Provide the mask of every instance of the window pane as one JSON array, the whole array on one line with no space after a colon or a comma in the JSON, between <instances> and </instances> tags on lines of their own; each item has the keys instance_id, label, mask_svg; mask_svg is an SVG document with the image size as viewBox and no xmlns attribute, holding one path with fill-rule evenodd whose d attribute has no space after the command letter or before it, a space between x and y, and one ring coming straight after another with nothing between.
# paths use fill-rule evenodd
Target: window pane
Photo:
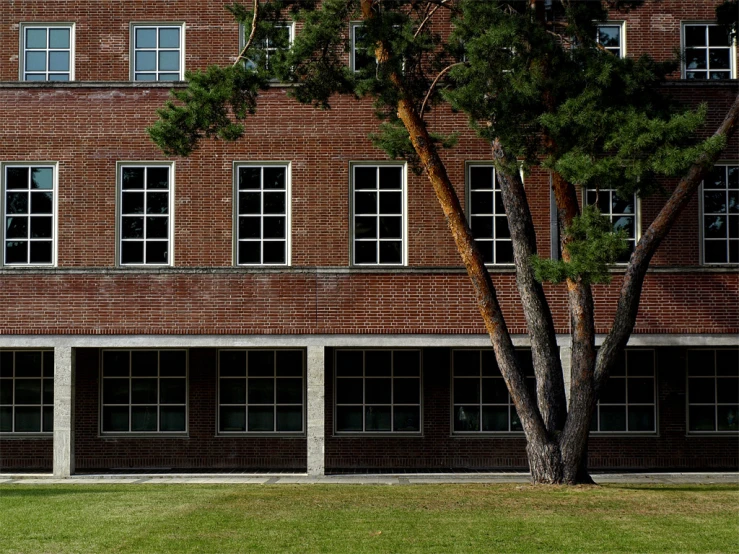
<instances>
[{"instance_id":1,"label":"window pane","mask_svg":"<svg viewBox=\"0 0 739 554\"><path fill-rule=\"evenodd\" d=\"M122 195L122 214L144 214L144 193L136 192L124 192Z\"/></svg>"},{"instance_id":2,"label":"window pane","mask_svg":"<svg viewBox=\"0 0 739 554\"><path fill-rule=\"evenodd\" d=\"M53 28L49 30L49 48L70 48L70 30L67 28Z\"/></svg>"},{"instance_id":3,"label":"window pane","mask_svg":"<svg viewBox=\"0 0 739 554\"><path fill-rule=\"evenodd\" d=\"M166 264L168 261L168 243L164 241L160 242L149 242L146 246L146 264Z\"/></svg>"},{"instance_id":4,"label":"window pane","mask_svg":"<svg viewBox=\"0 0 739 554\"><path fill-rule=\"evenodd\" d=\"M165 192L146 192L146 214L167 214L169 211L169 193Z\"/></svg>"},{"instance_id":5,"label":"window pane","mask_svg":"<svg viewBox=\"0 0 739 554\"><path fill-rule=\"evenodd\" d=\"M103 431L110 432L123 431L125 432L129 431L129 407L106 407L103 408Z\"/></svg>"},{"instance_id":6,"label":"window pane","mask_svg":"<svg viewBox=\"0 0 739 554\"><path fill-rule=\"evenodd\" d=\"M168 238L168 227L169 219L165 217L146 217L146 238L164 239ZM140 234L133 237L128 237L124 236L124 238L141 238ZM142 221L144 218L125 218L128 219L134 219Z\"/></svg>"},{"instance_id":7,"label":"window pane","mask_svg":"<svg viewBox=\"0 0 739 554\"><path fill-rule=\"evenodd\" d=\"M53 432L53 406L43 407L43 432Z\"/></svg>"},{"instance_id":8,"label":"window pane","mask_svg":"<svg viewBox=\"0 0 739 554\"><path fill-rule=\"evenodd\" d=\"M627 380L628 386L628 395L629 403L654 403L654 380L650 378L630 378Z\"/></svg>"},{"instance_id":9,"label":"window pane","mask_svg":"<svg viewBox=\"0 0 739 554\"><path fill-rule=\"evenodd\" d=\"M714 406L690 406L689 411L690 431L716 431L715 418L715 410Z\"/></svg>"},{"instance_id":10,"label":"window pane","mask_svg":"<svg viewBox=\"0 0 739 554\"><path fill-rule=\"evenodd\" d=\"M285 193L281 192L264 192L264 214L285 214Z\"/></svg>"},{"instance_id":11,"label":"window pane","mask_svg":"<svg viewBox=\"0 0 739 554\"><path fill-rule=\"evenodd\" d=\"M239 227L239 239L254 238L256 239L261 238L261 218L257 216L257 217L238 217Z\"/></svg>"},{"instance_id":12,"label":"window pane","mask_svg":"<svg viewBox=\"0 0 739 554\"><path fill-rule=\"evenodd\" d=\"M471 194L471 212L474 214L494 214L493 197L493 193L484 191L473 191Z\"/></svg>"},{"instance_id":13,"label":"window pane","mask_svg":"<svg viewBox=\"0 0 739 554\"><path fill-rule=\"evenodd\" d=\"M219 351L219 358L220 374L223 376L246 376L246 352L242 351Z\"/></svg>"},{"instance_id":14,"label":"window pane","mask_svg":"<svg viewBox=\"0 0 739 554\"><path fill-rule=\"evenodd\" d=\"M629 350L627 354L628 356L628 370L629 376L654 376L654 352L650 350Z\"/></svg>"},{"instance_id":15,"label":"window pane","mask_svg":"<svg viewBox=\"0 0 739 554\"><path fill-rule=\"evenodd\" d=\"M685 25L685 46L706 46L706 25Z\"/></svg>"},{"instance_id":16,"label":"window pane","mask_svg":"<svg viewBox=\"0 0 739 554\"><path fill-rule=\"evenodd\" d=\"M220 407L220 421L219 425L220 431L241 432L246 431L246 411L244 407Z\"/></svg>"},{"instance_id":17,"label":"window pane","mask_svg":"<svg viewBox=\"0 0 739 554\"><path fill-rule=\"evenodd\" d=\"M708 45L712 47L721 46L731 46L731 39L725 28L719 25L707 25L708 35ZM728 49L724 50L728 52Z\"/></svg>"},{"instance_id":18,"label":"window pane","mask_svg":"<svg viewBox=\"0 0 739 554\"><path fill-rule=\"evenodd\" d=\"M52 245L50 241L45 241L43 242L32 242L30 245L30 257L29 259L30 263L52 263Z\"/></svg>"},{"instance_id":19,"label":"window pane","mask_svg":"<svg viewBox=\"0 0 739 554\"><path fill-rule=\"evenodd\" d=\"M716 358L717 374L723 376L739 376L739 350L718 350L716 353Z\"/></svg>"},{"instance_id":20,"label":"window pane","mask_svg":"<svg viewBox=\"0 0 739 554\"><path fill-rule=\"evenodd\" d=\"M336 354L336 370L337 376L361 376L363 373L363 352L356 350L339 350Z\"/></svg>"},{"instance_id":21,"label":"window pane","mask_svg":"<svg viewBox=\"0 0 739 554\"><path fill-rule=\"evenodd\" d=\"M419 407L414 407L402 406L400 407L394 407L394 430L401 432L416 432L420 431L420 422Z\"/></svg>"},{"instance_id":22,"label":"window pane","mask_svg":"<svg viewBox=\"0 0 739 554\"><path fill-rule=\"evenodd\" d=\"M151 350L149 351L134 351L131 353L132 359L132 375L141 377L144 376L158 376L158 351Z\"/></svg>"},{"instance_id":23,"label":"window pane","mask_svg":"<svg viewBox=\"0 0 739 554\"><path fill-rule=\"evenodd\" d=\"M28 259L28 250L27 252L28 242L7 242L6 245L5 261L9 264L20 263L26 263Z\"/></svg>"},{"instance_id":24,"label":"window pane","mask_svg":"<svg viewBox=\"0 0 739 554\"><path fill-rule=\"evenodd\" d=\"M651 406L629 406L628 411L628 419L629 431L638 432L650 432L655 431L654 408Z\"/></svg>"},{"instance_id":25,"label":"window pane","mask_svg":"<svg viewBox=\"0 0 739 554\"><path fill-rule=\"evenodd\" d=\"M0 407L0 432L12 432L12 407L8 406L9 407Z\"/></svg>"},{"instance_id":26,"label":"window pane","mask_svg":"<svg viewBox=\"0 0 739 554\"><path fill-rule=\"evenodd\" d=\"M365 403L372 404L391 404L391 379L379 378L372 378L370 379L365 379Z\"/></svg>"},{"instance_id":27,"label":"window pane","mask_svg":"<svg viewBox=\"0 0 739 554\"><path fill-rule=\"evenodd\" d=\"M129 376L129 361L130 351L103 351L103 377L124 376Z\"/></svg>"},{"instance_id":28,"label":"window pane","mask_svg":"<svg viewBox=\"0 0 739 554\"><path fill-rule=\"evenodd\" d=\"M263 221L264 229L264 238L269 238L280 239L286 237L285 228L285 217L265 217ZM254 218L241 218L242 220L251 219L256 219ZM281 248L282 244L280 244Z\"/></svg>"},{"instance_id":29,"label":"window pane","mask_svg":"<svg viewBox=\"0 0 739 554\"><path fill-rule=\"evenodd\" d=\"M179 71L180 60L180 56L179 51L159 51L159 71Z\"/></svg>"},{"instance_id":30,"label":"window pane","mask_svg":"<svg viewBox=\"0 0 739 554\"><path fill-rule=\"evenodd\" d=\"M135 432L139 431L142 432L157 431L157 406L131 406L131 431Z\"/></svg>"},{"instance_id":31,"label":"window pane","mask_svg":"<svg viewBox=\"0 0 739 554\"><path fill-rule=\"evenodd\" d=\"M40 407L15 407L15 432L41 432L41 411Z\"/></svg>"},{"instance_id":32,"label":"window pane","mask_svg":"<svg viewBox=\"0 0 739 554\"><path fill-rule=\"evenodd\" d=\"M15 404L41 404L41 379L15 379Z\"/></svg>"},{"instance_id":33,"label":"window pane","mask_svg":"<svg viewBox=\"0 0 739 554\"><path fill-rule=\"evenodd\" d=\"M184 432L186 429L186 410L184 406L179 407L173 406L162 406L160 409L160 431L165 432Z\"/></svg>"},{"instance_id":34,"label":"window pane","mask_svg":"<svg viewBox=\"0 0 739 554\"><path fill-rule=\"evenodd\" d=\"M21 351L17 351L15 354L15 377L41 377L42 356L41 352Z\"/></svg>"},{"instance_id":35,"label":"window pane","mask_svg":"<svg viewBox=\"0 0 739 554\"><path fill-rule=\"evenodd\" d=\"M709 62L711 70L718 69L730 69L730 51L727 47L727 49L711 49L709 52Z\"/></svg>"},{"instance_id":36,"label":"window pane","mask_svg":"<svg viewBox=\"0 0 739 554\"><path fill-rule=\"evenodd\" d=\"M734 405L732 406L718 406L717 410L718 420L718 431L735 431L739 430L739 405Z\"/></svg>"},{"instance_id":37,"label":"window pane","mask_svg":"<svg viewBox=\"0 0 739 554\"><path fill-rule=\"evenodd\" d=\"M0 405L13 405L13 381L10 379L0 379Z\"/></svg>"},{"instance_id":38,"label":"window pane","mask_svg":"<svg viewBox=\"0 0 739 554\"><path fill-rule=\"evenodd\" d=\"M0 377L13 377L13 364L14 366L13 357L13 352L7 351L0 351Z\"/></svg>"},{"instance_id":39,"label":"window pane","mask_svg":"<svg viewBox=\"0 0 739 554\"><path fill-rule=\"evenodd\" d=\"M279 406L277 409L277 431L288 432L298 432L302 431L302 408L297 406Z\"/></svg>"},{"instance_id":40,"label":"window pane","mask_svg":"<svg viewBox=\"0 0 739 554\"><path fill-rule=\"evenodd\" d=\"M43 399L42 397L43 404L53 404L54 383L52 379L44 379L43 382Z\"/></svg>"},{"instance_id":41,"label":"window pane","mask_svg":"<svg viewBox=\"0 0 739 554\"><path fill-rule=\"evenodd\" d=\"M734 404L739 403L739 378L725 377L717 378L717 402L723 404Z\"/></svg>"},{"instance_id":42,"label":"window pane","mask_svg":"<svg viewBox=\"0 0 739 554\"><path fill-rule=\"evenodd\" d=\"M29 49L42 49L47 47L47 28L41 29L26 29L26 42L25 47Z\"/></svg>"},{"instance_id":43,"label":"window pane","mask_svg":"<svg viewBox=\"0 0 739 554\"><path fill-rule=\"evenodd\" d=\"M359 404L363 403L363 380L356 378L346 379L348 378L339 378L337 381L337 403L344 404Z\"/></svg>"},{"instance_id":44,"label":"window pane","mask_svg":"<svg viewBox=\"0 0 739 554\"><path fill-rule=\"evenodd\" d=\"M380 179L379 186L380 189L402 189L402 169L399 167L380 167L379 172Z\"/></svg>"},{"instance_id":45,"label":"window pane","mask_svg":"<svg viewBox=\"0 0 739 554\"><path fill-rule=\"evenodd\" d=\"M53 169L48 167L46 168L31 168L31 189L53 189Z\"/></svg>"},{"instance_id":46,"label":"window pane","mask_svg":"<svg viewBox=\"0 0 739 554\"><path fill-rule=\"evenodd\" d=\"M157 403L158 395L158 379L154 378L145 378L141 379L131 379L131 385L132 389L131 394L131 402L134 404L153 404Z\"/></svg>"},{"instance_id":47,"label":"window pane","mask_svg":"<svg viewBox=\"0 0 739 554\"><path fill-rule=\"evenodd\" d=\"M494 169L491 167L483 167L478 166L470 168L470 189L484 188L489 189L494 188Z\"/></svg>"},{"instance_id":48,"label":"window pane","mask_svg":"<svg viewBox=\"0 0 739 554\"><path fill-rule=\"evenodd\" d=\"M16 168L14 167L8 167L6 170L6 189L23 189L28 188L28 176L29 168L25 167Z\"/></svg>"},{"instance_id":49,"label":"window pane","mask_svg":"<svg viewBox=\"0 0 739 554\"><path fill-rule=\"evenodd\" d=\"M689 401L691 404L710 403L715 403L715 378L688 378L688 389Z\"/></svg>"},{"instance_id":50,"label":"window pane","mask_svg":"<svg viewBox=\"0 0 739 554\"><path fill-rule=\"evenodd\" d=\"M268 264L284 264L286 261L285 248L286 246L284 241L277 242L264 242L263 247L263 263Z\"/></svg>"},{"instance_id":51,"label":"window pane","mask_svg":"<svg viewBox=\"0 0 739 554\"><path fill-rule=\"evenodd\" d=\"M715 363L714 359L715 353L713 350L689 350L687 354L688 360L688 375L693 376L713 376L715 373Z\"/></svg>"},{"instance_id":52,"label":"window pane","mask_svg":"<svg viewBox=\"0 0 739 554\"><path fill-rule=\"evenodd\" d=\"M393 370L395 376L420 376L420 352L416 351L406 351L401 350L393 352Z\"/></svg>"},{"instance_id":53,"label":"window pane","mask_svg":"<svg viewBox=\"0 0 739 554\"><path fill-rule=\"evenodd\" d=\"M129 393L129 379L117 379L105 378L103 381L103 404L128 404L130 400Z\"/></svg>"},{"instance_id":54,"label":"window pane","mask_svg":"<svg viewBox=\"0 0 739 554\"><path fill-rule=\"evenodd\" d=\"M356 264L362 264L377 263L377 243L373 241L371 242L355 242L355 250L354 255Z\"/></svg>"},{"instance_id":55,"label":"window pane","mask_svg":"<svg viewBox=\"0 0 739 554\"><path fill-rule=\"evenodd\" d=\"M480 351L476 350L458 350L453 352L453 358L454 376L480 376Z\"/></svg>"},{"instance_id":56,"label":"window pane","mask_svg":"<svg viewBox=\"0 0 739 554\"><path fill-rule=\"evenodd\" d=\"M69 71L70 67L69 59L70 53L65 51L66 52L49 52L49 71Z\"/></svg>"},{"instance_id":57,"label":"window pane","mask_svg":"<svg viewBox=\"0 0 739 554\"><path fill-rule=\"evenodd\" d=\"M240 167L238 174L238 187L240 190L245 189L261 189L261 168L257 167Z\"/></svg>"},{"instance_id":58,"label":"window pane","mask_svg":"<svg viewBox=\"0 0 739 554\"><path fill-rule=\"evenodd\" d=\"M274 367L274 351L262 350L248 351L248 368L249 376L274 376L275 372Z\"/></svg>"},{"instance_id":59,"label":"window pane","mask_svg":"<svg viewBox=\"0 0 739 554\"><path fill-rule=\"evenodd\" d=\"M124 167L122 170L122 179L121 183L122 189L140 189L144 188L144 168L130 168Z\"/></svg>"},{"instance_id":60,"label":"window pane","mask_svg":"<svg viewBox=\"0 0 739 554\"><path fill-rule=\"evenodd\" d=\"M160 404L186 404L186 383L185 379L174 378L160 379Z\"/></svg>"},{"instance_id":61,"label":"window pane","mask_svg":"<svg viewBox=\"0 0 739 554\"><path fill-rule=\"evenodd\" d=\"M6 213L11 214L29 214L29 194L25 192L21 193L7 193L7 198Z\"/></svg>"},{"instance_id":62,"label":"window pane","mask_svg":"<svg viewBox=\"0 0 739 554\"><path fill-rule=\"evenodd\" d=\"M501 242L495 242L495 263L513 263L514 260L513 255L513 251L512 242L506 241Z\"/></svg>"},{"instance_id":63,"label":"window pane","mask_svg":"<svg viewBox=\"0 0 739 554\"><path fill-rule=\"evenodd\" d=\"M294 404L302 403L303 398L302 387L303 380L298 378L299 379L277 379L276 382L277 389L276 393L277 399L277 403Z\"/></svg>"},{"instance_id":64,"label":"window pane","mask_svg":"<svg viewBox=\"0 0 739 554\"><path fill-rule=\"evenodd\" d=\"M238 246L238 264L250 264L261 263L261 242L240 242Z\"/></svg>"},{"instance_id":65,"label":"window pane","mask_svg":"<svg viewBox=\"0 0 739 554\"><path fill-rule=\"evenodd\" d=\"M248 412L248 431L274 431L274 408L270 406L268 407L256 407L250 406Z\"/></svg>"},{"instance_id":66,"label":"window pane","mask_svg":"<svg viewBox=\"0 0 739 554\"><path fill-rule=\"evenodd\" d=\"M371 350L365 352L365 374L368 376L391 376L391 351L381 350Z\"/></svg>"},{"instance_id":67,"label":"window pane","mask_svg":"<svg viewBox=\"0 0 739 554\"><path fill-rule=\"evenodd\" d=\"M685 58L686 68L692 70L699 69L697 70L703 69L704 71L707 67L706 50L704 49L685 49Z\"/></svg>"},{"instance_id":68,"label":"window pane","mask_svg":"<svg viewBox=\"0 0 739 554\"><path fill-rule=\"evenodd\" d=\"M53 377L54 373L54 351L43 351L43 375L46 377Z\"/></svg>"},{"instance_id":69,"label":"window pane","mask_svg":"<svg viewBox=\"0 0 739 554\"><path fill-rule=\"evenodd\" d=\"M394 379L393 386L393 402L397 404L416 404L420 403L420 384L419 379L409 378L407 379Z\"/></svg>"},{"instance_id":70,"label":"window pane","mask_svg":"<svg viewBox=\"0 0 739 554\"><path fill-rule=\"evenodd\" d=\"M480 380L476 378L454 378L454 404L465 403L480 403Z\"/></svg>"},{"instance_id":71,"label":"window pane","mask_svg":"<svg viewBox=\"0 0 739 554\"><path fill-rule=\"evenodd\" d=\"M159 48L179 48L180 42L180 28L163 28L159 30Z\"/></svg>"},{"instance_id":72,"label":"window pane","mask_svg":"<svg viewBox=\"0 0 739 554\"><path fill-rule=\"evenodd\" d=\"M136 28L135 31L135 48L156 48L156 28Z\"/></svg>"},{"instance_id":73,"label":"window pane","mask_svg":"<svg viewBox=\"0 0 739 554\"><path fill-rule=\"evenodd\" d=\"M220 379L220 404L246 404L246 379Z\"/></svg>"},{"instance_id":74,"label":"window pane","mask_svg":"<svg viewBox=\"0 0 739 554\"><path fill-rule=\"evenodd\" d=\"M480 427L480 411L479 406L454 406L454 431L479 431Z\"/></svg>"},{"instance_id":75,"label":"window pane","mask_svg":"<svg viewBox=\"0 0 739 554\"><path fill-rule=\"evenodd\" d=\"M509 430L508 419L508 406L484 406L482 409L482 431L497 432L504 432Z\"/></svg>"},{"instance_id":76,"label":"window pane","mask_svg":"<svg viewBox=\"0 0 739 554\"><path fill-rule=\"evenodd\" d=\"M394 217L384 216L379 218L379 238L402 238L402 217Z\"/></svg>"},{"instance_id":77,"label":"window pane","mask_svg":"<svg viewBox=\"0 0 739 554\"><path fill-rule=\"evenodd\" d=\"M626 410L625 406L600 406L600 431L626 431Z\"/></svg>"},{"instance_id":78,"label":"window pane","mask_svg":"<svg viewBox=\"0 0 739 554\"><path fill-rule=\"evenodd\" d=\"M363 431L362 418L362 406L337 406L336 411L337 422L336 427L337 431Z\"/></svg>"},{"instance_id":79,"label":"window pane","mask_svg":"<svg viewBox=\"0 0 739 554\"><path fill-rule=\"evenodd\" d=\"M25 67L26 71L46 71L46 52L44 51L37 52L33 51L27 51L26 54L26 62Z\"/></svg>"},{"instance_id":80,"label":"window pane","mask_svg":"<svg viewBox=\"0 0 739 554\"><path fill-rule=\"evenodd\" d=\"M505 381L501 378L484 378L482 381L482 403L501 404L508 404L509 400L509 396Z\"/></svg>"},{"instance_id":81,"label":"window pane","mask_svg":"<svg viewBox=\"0 0 739 554\"><path fill-rule=\"evenodd\" d=\"M261 214L261 193L243 193L239 193L239 214Z\"/></svg>"},{"instance_id":82,"label":"window pane","mask_svg":"<svg viewBox=\"0 0 739 554\"><path fill-rule=\"evenodd\" d=\"M186 362L187 356L185 351L160 351L160 375L165 376L186 376Z\"/></svg>"},{"instance_id":83,"label":"window pane","mask_svg":"<svg viewBox=\"0 0 739 554\"><path fill-rule=\"evenodd\" d=\"M365 412L365 431L391 431L391 408L388 406L367 406Z\"/></svg>"},{"instance_id":84,"label":"window pane","mask_svg":"<svg viewBox=\"0 0 739 554\"><path fill-rule=\"evenodd\" d=\"M276 356L277 376L303 376L303 351L295 350L276 351Z\"/></svg>"},{"instance_id":85,"label":"window pane","mask_svg":"<svg viewBox=\"0 0 739 554\"><path fill-rule=\"evenodd\" d=\"M379 249L379 263L396 264L400 264L402 261L402 243L399 241L386 241L384 242L380 242Z\"/></svg>"},{"instance_id":86,"label":"window pane","mask_svg":"<svg viewBox=\"0 0 739 554\"><path fill-rule=\"evenodd\" d=\"M135 54L135 71L152 71L156 70L156 51L137 51Z\"/></svg>"},{"instance_id":87,"label":"window pane","mask_svg":"<svg viewBox=\"0 0 739 554\"><path fill-rule=\"evenodd\" d=\"M275 400L274 393L274 380L270 379L250 378L248 381L248 400L249 404L273 404Z\"/></svg>"},{"instance_id":88,"label":"window pane","mask_svg":"<svg viewBox=\"0 0 739 554\"><path fill-rule=\"evenodd\" d=\"M263 177L264 181L263 186L264 189L286 189L286 171L285 167L269 168L264 168Z\"/></svg>"},{"instance_id":89,"label":"window pane","mask_svg":"<svg viewBox=\"0 0 739 554\"><path fill-rule=\"evenodd\" d=\"M355 189L368 189L377 188L377 172L375 167L357 167L354 169L355 179Z\"/></svg>"},{"instance_id":90,"label":"window pane","mask_svg":"<svg viewBox=\"0 0 739 554\"><path fill-rule=\"evenodd\" d=\"M52 238L52 217L33 217L31 220L31 227L30 238Z\"/></svg>"},{"instance_id":91,"label":"window pane","mask_svg":"<svg viewBox=\"0 0 739 554\"><path fill-rule=\"evenodd\" d=\"M378 214L377 199L377 192L355 192L355 214Z\"/></svg>"}]
</instances>

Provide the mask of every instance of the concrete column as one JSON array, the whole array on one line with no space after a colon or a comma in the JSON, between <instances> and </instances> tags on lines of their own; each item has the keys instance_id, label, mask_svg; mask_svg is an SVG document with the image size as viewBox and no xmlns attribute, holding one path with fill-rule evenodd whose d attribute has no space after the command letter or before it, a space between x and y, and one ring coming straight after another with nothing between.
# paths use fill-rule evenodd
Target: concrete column
<instances>
[{"instance_id":1,"label":"concrete column","mask_svg":"<svg viewBox=\"0 0 739 554\"><path fill-rule=\"evenodd\" d=\"M307 419L306 423L307 435L307 472L309 476L324 476L325 470L325 346L307 346Z\"/></svg>"},{"instance_id":2,"label":"concrete column","mask_svg":"<svg viewBox=\"0 0 739 554\"><path fill-rule=\"evenodd\" d=\"M563 377L567 402L569 403L571 379L571 364L572 350L571 346L559 346L561 363L563 372Z\"/></svg>"},{"instance_id":3,"label":"concrete column","mask_svg":"<svg viewBox=\"0 0 739 554\"><path fill-rule=\"evenodd\" d=\"M54 398L53 421L54 428L53 435L53 476L59 478L68 477L74 473L74 372L75 363L74 349L68 346L62 346L54 348Z\"/></svg>"}]
</instances>

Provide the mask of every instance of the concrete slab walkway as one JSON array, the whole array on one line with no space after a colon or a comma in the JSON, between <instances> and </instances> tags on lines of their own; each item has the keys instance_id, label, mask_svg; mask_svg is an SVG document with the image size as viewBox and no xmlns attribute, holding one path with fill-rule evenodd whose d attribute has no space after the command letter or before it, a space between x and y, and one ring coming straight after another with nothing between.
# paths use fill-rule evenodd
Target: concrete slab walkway
<instances>
[{"instance_id":1,"label":"concrete slab walkway","mask_svg":"<svg viewBox=\"0 0 739 554\"><path fill-rule=\"evenodd\" d=\"M0 474L0 484L44 485L61 484L69 485L78 484L255 484L263 485L282 484L343 484L368 485L458 484L473 483L479 484L514 483L529 483L529 475L525 473L423 474L350 474L316 477L303 474L159 474L84 474L61 479L44 474ZM611 473L593 474L594 480L600 484L715 484L734 484L739 486L739 473L731 472L704 472L700 473Z\"/></svg>"}]
</instances>

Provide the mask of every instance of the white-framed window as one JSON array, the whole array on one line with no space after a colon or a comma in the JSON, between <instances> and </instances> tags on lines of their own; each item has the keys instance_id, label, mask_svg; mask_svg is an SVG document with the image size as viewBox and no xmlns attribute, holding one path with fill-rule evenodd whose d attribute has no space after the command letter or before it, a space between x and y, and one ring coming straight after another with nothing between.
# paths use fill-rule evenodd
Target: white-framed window
<instances>
[{"instance_id":1,"label":"white-framed window","mask_svg":"<svg viewBox=\"0 0 739 554\"><path fill-rule=\"evenodd\" d=\"M683 78L690 80L712 80L731 79L736 71L734 67L736 55L735 47L724 27L716 24L706 23L689 23L682 26L684 55Z\"/></svg>"},{"instance_id":2,"label":"white-framed window","mask_svg":"<svg viewBox=\"0 0 739 554\"><path fill-rule=\"evenodd\" d=\"M470 227L486 264L514 264L512 240L508 224L508 217L505 210L500 189L495 176L495 170L492 164L480 163L468 163L466 167L467 197L467 211L469 215Z\"/></svg>"},{"instance_id":3,"label":"white-framed window","mask_svg":"<svg viewBox=\"0 0 739 554\"><path fill-rule=\"evenodd\" d=\"M270 59L277 51L289 49L292 45L294 40L294 33L295 26L293 22L283 22L273 25L270 35L258 42L251 45L244 62L246 67L250 69L254 69L262 63L268 70L270 67ZM248 33L243 25L240 25L239 46L240 52L244 47L248 38Z\"/></svg>"},{"instance_id":4,"label":"white-framed window","mask_svg":"<svg viewBox=\"0 0 739 554\"><path fill-rule=\"evenodd\" d=\"M350 164L352 210L351 226L352 246L352 265L404 265L406 257L405 253L406 219L406 169L404 164L356 162Z\"/></svg>"},{"instance_id":5,"label":"white-framed window","mask_svg":"<svg viewBox=\"0 0 739 554\"><path fill-rule=\"evenodd\" d=\"M619 195L617 189L599 188L601 189L589 188L584 189L585 205L596 205L603 216L611 222L614 231L624 230L628 244L628 250L618 258L617 263L627 263L633 251L640 236L640 223L638 215L639 204L637 195L633 194L625 198Z\"/></svg>"},{"instance_id":6,"label":"white-framed window","mask_svg":"<svg viewBox=\"0 0 739 554\"><path fill-rule=\"evenodd\" d=\"M25 350L1 350L0 355L0 434L9 433L51 433L53 429L54 355L53 351Z\"/></svg>"},{"instance_id":7,"label":"white-framed window","mask_svg":"<svg viewBox=\"0 0 739 554\"><path fill-rule=\"evenodd\" d=\"M184 23L164 23L160 24L140 23L131 24L131 79L135 81L180 81L184 79Z\"/></svg>"},{"instance_id":8,"label":"white-framed window","mask_svg":"<svg viewBox=\"0 0 739 554\"><path fill-rule=\"evenodd\" d=\"M53 266L56 262L57 165L54 161L37 163L2 163L2 209L3 225L1 231L3 246L3 264L9 266Z\"/></svg>"},{"instance_id":9,"label":"white-framed window","mask_svg":"<svg viewBox=\"0 0 739 554\"><path fill-rule=\"evenodd\" d=\"M599 399L596 410L591 421L591 432L612 433L656 433L656 406L655 351L647 349L627 349L619 356Z\"/></svg>"},{"instance_id":10,"label":"white-framed window","mask_svg":"<svg viewBox=\"0 0 739 554\"><path fill-rule=\"evenodd\" d=\"M340 433L404 433L417 434L421 432L421 350L374 350L336 349L335 354L335 432Z\"/></svg>"},{"instance_id":11,"label":"white-framed window","mask_svg":"<svg viewBox=\"0 0 739 554\"><path fill-rule=\"evenodd\" d=\"M305 371L305 350L228 349L219 351L218 364L219 377L218 418L218 432L223 434L240 433L304 433Z\"/></svg>"},{"instance_id":12,"label":"white-framed window","mask_svg":"<svg viewBox=\"0 0 739 554\"><path fill-rule=\"evenodd\" d=\"M21 38L20 77L22 81L69 81L74 80L74 23L22 23L20 27Z\"/></svg>"},{"instance_id":13,"label":"white-framed window","mask_svg":"<svg viewBox=\"0 0 739 554\"><path fill-rule=\"evenodd\" d=\"M457 349L452 351L452 428L454 433L480 433L523 432L522 426L504 380L499 370L493 349ZM516 355L526 378L526 384L532 394L536 395L536 385L530 349L516 349Z\"/></svg>"},{"instance_id":14,"label":"white-framed window","mask_svg":"<svg viewBox=\"0 0 739 554\"><path fill-rule=\"evenodd\" d=\"M187 350L103 350L101 369L101 433L177 433L182 434L187 432Z\"/></svg>"},{"instance_id":15,"label":"white-framed window","mask_svg":"<svg viewBox=\"0 0 739 554\"><path fill-rule=\"evenodd\" d=\"M596 42L601 45L609 52L619 58L624 58L626 53L625 50L625 22L609 21L597 25L597 29Z\"/></svg>"},{"instance_id":16,"label":"white-framed window","mask_svg":"<svg viewBox=\"0 0 739 554\"><path fill-rule=\"evenodd\" d=\"M269 163L238 163L234 165L236 197L235 208L235 226L234 235L236 239L235 257L237 265L290 265L290 164L283 162L271 162Z\"/></svg>"},{"instance_id":17,"label":"white-framed window","mask_svg":"<svg viewBox=\"0 0 739 554\"><path fill-rule=\"evenodd\" d=\"M171 265L172 255L173 169L173 164L153 163L118 162L119 193L119 245L118 260L120 265Z\"/></svg>"},{"instance_id":18,"label":"white-framed window","mask_svg":"<svg viewBox=\"0 0 739 554\"><path fill-rule=\"evenodd\" d=\"M363 25L361 22L350 23L351 44L350 63L351 70L355 72L368 68L375 67L377 62L375 57L367 53L361 45L362 39L364 38Z\"/></svg>"},{"instance_id":19,"label":"white-framed window","mask_svg":"<svg viewBox=\"0 0 739 554\"><path fill-rule=\"evenodd\" d=\"M739 429L739 349L688 349L687 354L687 384L688 432L729 432L736 433Z\"/></svg>"},{"instance_id":20,"label":"white-framed window","mask_svg":"<svg viewBox=\"0 0 739 554\"><path fill-rule=\"evenodd\" d=\"M701 191L701 212L702 264L734 264L739 263L739 165L716 165L703 181Z\"/></svg>"}]
</instances>

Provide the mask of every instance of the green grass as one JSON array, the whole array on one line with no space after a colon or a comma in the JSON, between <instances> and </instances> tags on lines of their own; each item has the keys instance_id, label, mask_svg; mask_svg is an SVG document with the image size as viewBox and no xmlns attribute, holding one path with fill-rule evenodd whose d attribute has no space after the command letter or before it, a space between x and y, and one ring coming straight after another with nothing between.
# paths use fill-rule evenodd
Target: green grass
<instances>
[{"instance_id":1,"label":"green grass","mask_svg":"<svg viewBox=\"0 0 739 554\"><path fill-rule=\"evenodd\" d=\"M416 486L306 485L100 485L0 485L0 552L118 552L445 552L623 551L634 552L735 552L739 550L739 486L656 486L536 487L521 485L432 485Z\"/></svg>"}]
</instances>

